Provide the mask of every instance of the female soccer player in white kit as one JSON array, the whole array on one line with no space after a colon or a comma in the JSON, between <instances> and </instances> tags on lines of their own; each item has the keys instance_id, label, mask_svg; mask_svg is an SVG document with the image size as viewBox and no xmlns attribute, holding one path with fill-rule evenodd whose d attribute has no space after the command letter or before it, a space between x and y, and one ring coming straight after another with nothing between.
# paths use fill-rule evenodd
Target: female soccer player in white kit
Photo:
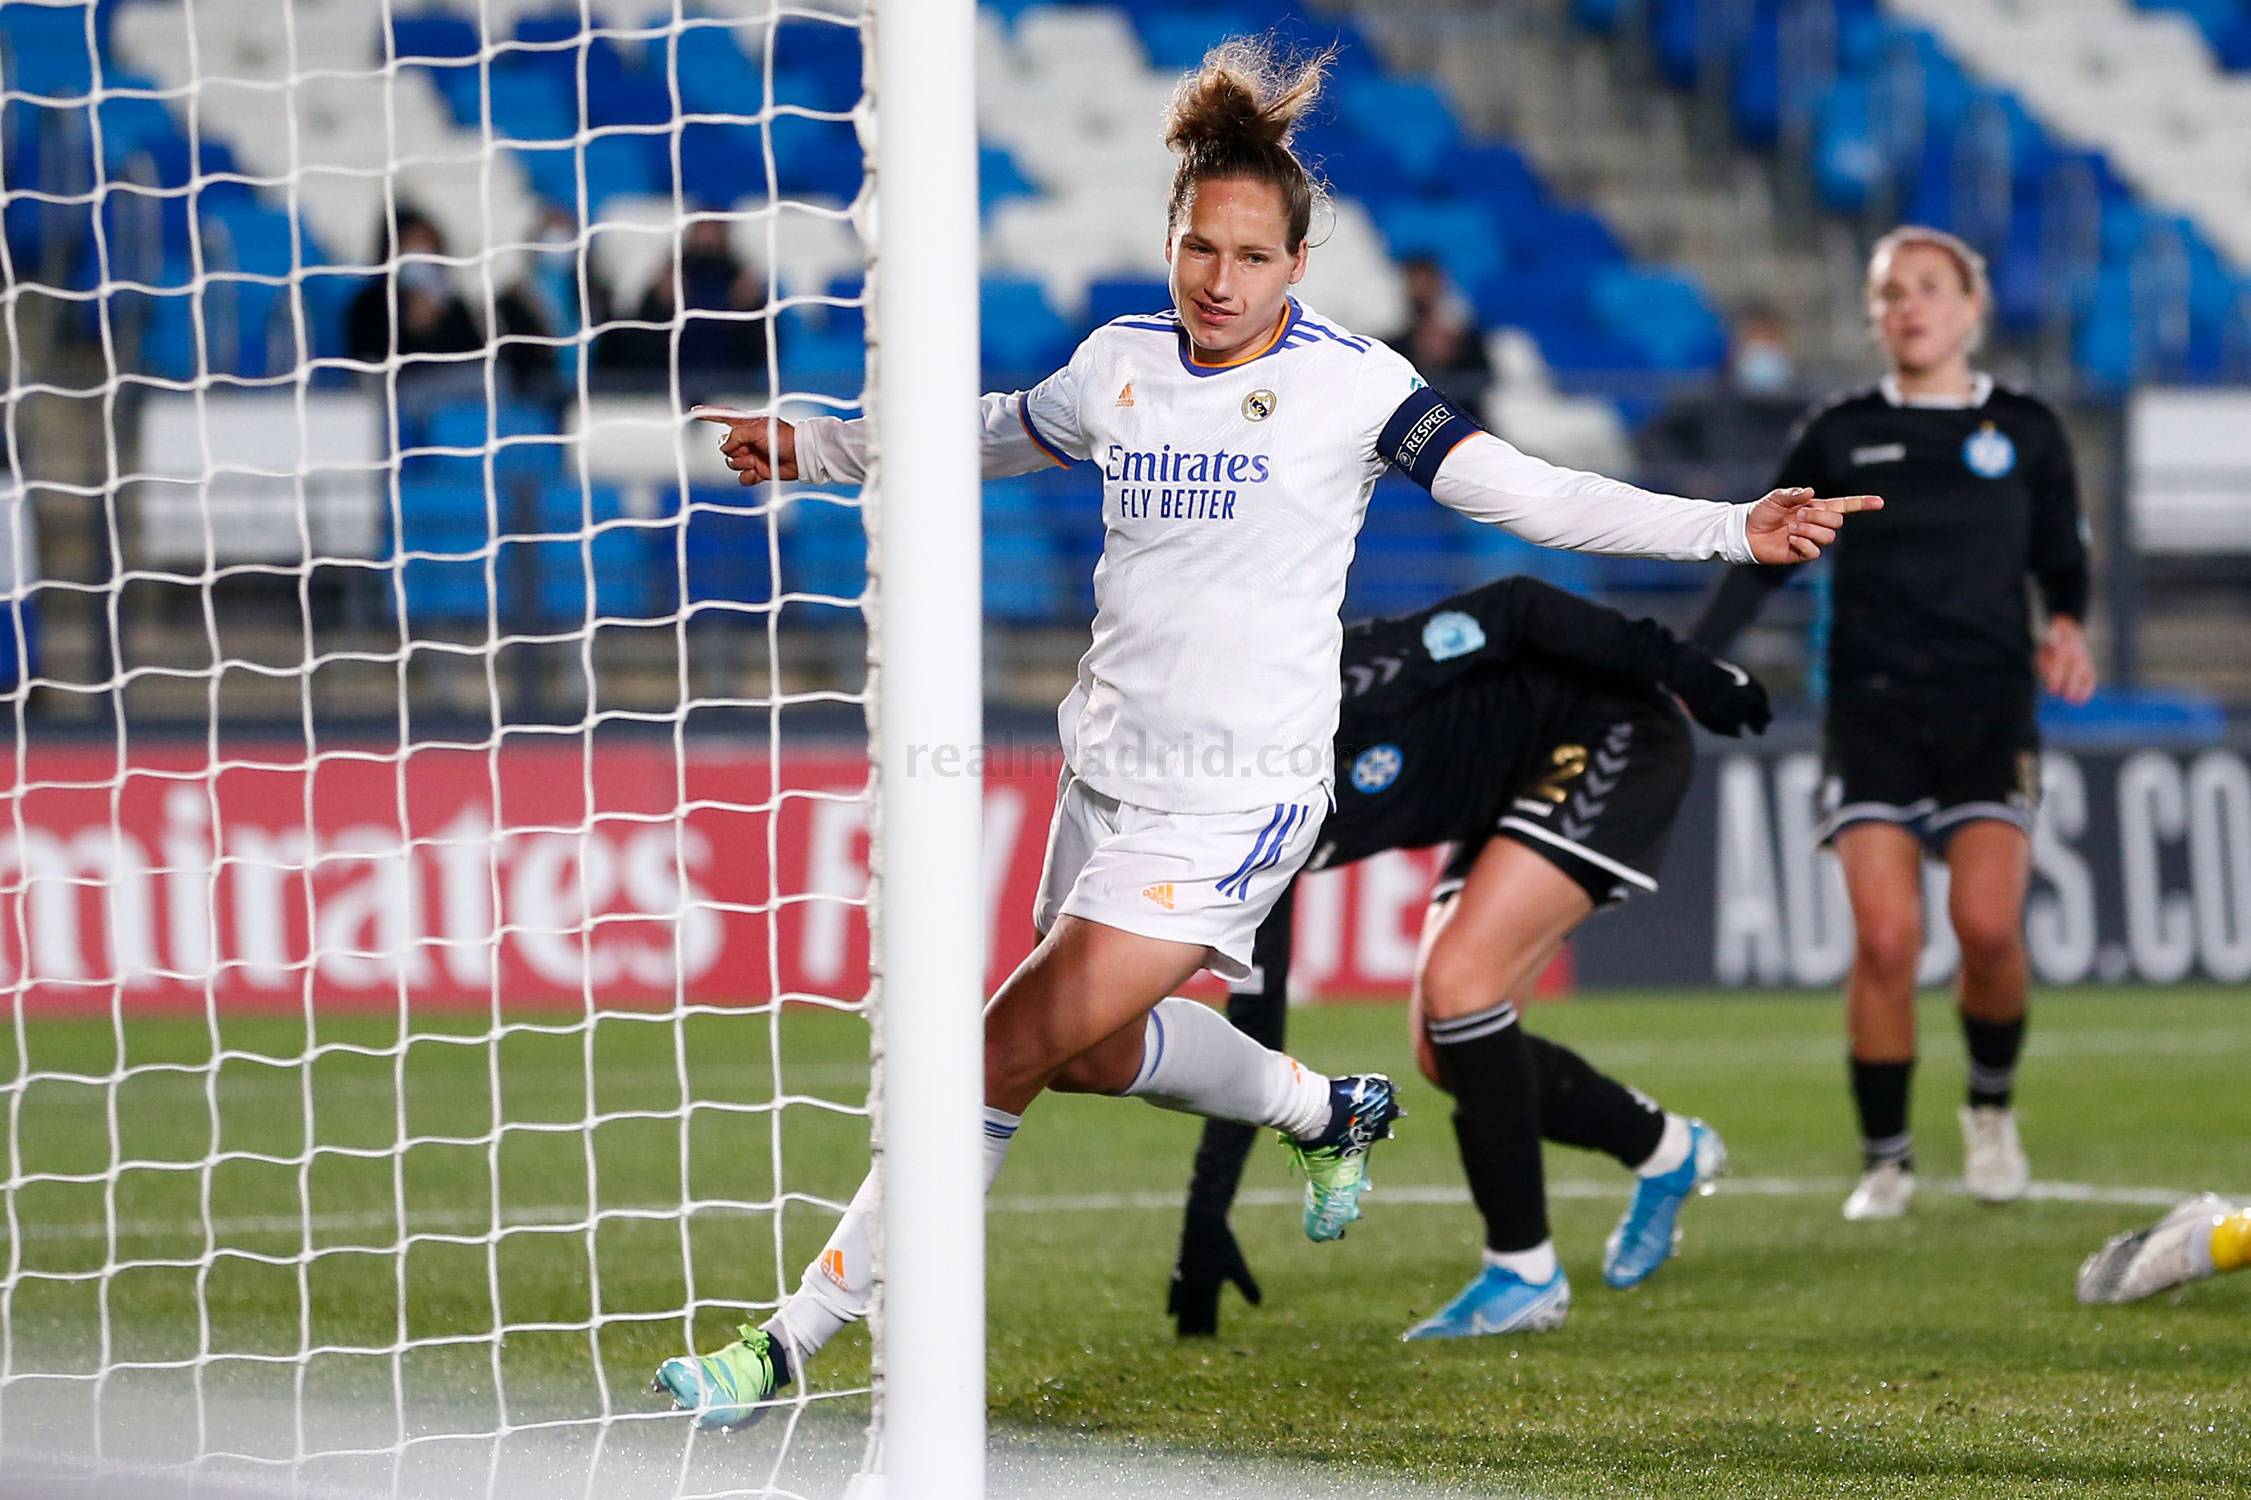
<instances>
[{"instance_id":1,"label":"female soccer player in white kit","mask_svg":"<svg viewBox=\"0 0 2251 1500\"><path fill-rule=\"evenodd\" d=\"M1028 392L986 395L981 401L983 473L993 477L1088 461L1100 472L1106 533L1090 647L1058 715L1065 762L1034 919L1043 939L987 1006L985 1058L987 1188L1027 1107L1045 1088L1138 1096L1163 1107L1279 1129L1307 1178L1305 1229L1314 1240L1336 1239L1357 1215L1368 1151L1398 1113L1389 1081L1376 1074L1327 1079L1241 1035L1216 1009L1170 996L1201 968L1245 978L1255 931L1310 852L1328 804L1345 576L1374 481L1395 464L1452 508L1551 546L1673 558L1779 562L1815 557L1849 513L1882 503L1783 491L1737 506L1660 495L1536 461L1486 433L1426 387L1397 353L1327 322L1288 294L1304 273L1316 188L1288 145L1294 125L1318 94L1330 57L1285 64L1260 42L1233 40L1214 50L1174 94L1165 141L1179 156L1165 227L1173 309L1097 328L1062 369ZM792 1297L765 1323L714 1354L667 1360L654 1384L711 1429L743 1425L828 1339L865 1314L871 1292L871 1177ZM865 476L869 435L861 421L714 418L728 427L721 449L745 485L776 479L852 485Z\"/></svg>"}]
</instances>

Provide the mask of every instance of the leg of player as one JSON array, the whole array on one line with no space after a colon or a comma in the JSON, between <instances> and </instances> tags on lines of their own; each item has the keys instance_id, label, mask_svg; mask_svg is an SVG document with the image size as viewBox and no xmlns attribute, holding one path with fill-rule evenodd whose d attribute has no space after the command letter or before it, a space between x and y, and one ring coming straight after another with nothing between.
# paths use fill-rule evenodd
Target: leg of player
<instances>
[{"instance_id":1,"label":"leg of player","mask_svg":"<svg viewBox=\"0 0 2251 1500\"><path fill-rule=\"evenodd\" d=\"M1969 1056L1969 1095L1961 1111L1965 1185L1972 1196L1991 1204L2019 1199L2029 1184L2029 1166L2019 1138L2012 1106L2013 1081L2026 1027L2029 970L2023 931L2024 906L2030 867L2030 840L2021 828L2000 819L1977 819L1958 826L1944 852L1951 873L1950 918L1959 942L1958 1003Z\"/></svg>"},{"instance_id":2,"label":"leg of player","mask_svg":"<svg viewBox=\"0 0 2251 1500\"><path fill-rule=\"evenodd\" d=\"M1701 1120L1669 1112L1645 1094L1598 1071L1576 1052L1551 1040L1527 1033L1538 1088L1542 1139L1607 1154L1635 1175L1634 1192L1605 1243L1603 1275L1606 1286L1624 1291L1645 1281L1671 1257L1681 1237L1677 1224L1679 1211L1690 1197L1709 1194L1727 1166L1726 1148L1719 1134ZM1542 970L1553 954L1539 960Z\"/></svg>"},{"instance_id":3,"label":"leg of player","mask_svg":"<svg viewBox=\"0 0 2251 1500\"><path fill-rule=\"evenodd\" d=\"M1384 1137L1399 1113L1391 1081L1375 1073L1330 1079L1248 1036L1211 1005L1173 995L1057 1072L1049 1085L1058 1091L1136 1097L1158 1107L1223 1122L1274 1128L1306 1182L1305 1231L1315 1241L1339 1240L1359 1214L1358 1199L1372 1185L1366 1173L1367 1146Z\"/></svg>"},{"instance_id":4,"label":"leg of player","mask_svg":"<svg viewBox=\"0 0 2251 1500\"><path fill-rule=\"evenodd\" d=\"M1608 1155L1636 1176L1635 1192L1605 1245L1604 1281L1614 1289L1627 1289L1647 1279L1671 1256L1678 1243L1677 1215L1688 1197L1711 1192L1714 1181L1726 1170L1726 1150L1719 1134L1702 1121L1667 1111L1644 1093L1598 1071L1580 1054L1550 1039L1525 1032L1538 1099L1541 1139ZM1425 1077L1443 1088L1426 1029L1416 1026L1417 1061ZM1560 943L1533 959L1515 999L1521 1004L1560 948Z\"/></svg>"},{"instance_id":5,"label":"leg of player","mask_svg":"<svg viewBox=\"0 0 2251 1500\"><path fill-rule=\"evenodd\" d=\"M1143 1017L1212 958L1208 948L1156 939L1064 914L986 1008L985 1188L990 1192L1028 1103L1064 1073L1085 1091L1121 1093L1141 1069L1139 1048L1125 1043L1145 1031ZM867 1313L873 1290L872 1232L879 1204L869 1176L793 1293L769 1320L715 1353L667 1360L651 1383L708 1429L731 1430L758 1420L768 1402L822 1346ZM1291 1138L1315 1182L1351 1175L1333 1234L1355 1214L1370 1131L1385 1132L1396 1112L1387 1081L1375 1075L1333 1080L1305 1071L1286 1057L1243 1039L1225 1058L1228 1066L1271 1079L1287 1074L1286 1088L1214 1090L1221 1107L1246 1106L1247 1123L1276 1126ZM1223 1018L1211 1013L1220 1028L1239 1037Z\"/></svg>"},{"instance_id":6,"label":"leg of player","mask_svg":"<svg viewBox=\"0 0 2251 1500\"><path fill-rule=\"evenodd\" d=\"M1912 832L1893 823L1868 820L1843 827L1832 841L1842 866L1855 924L1855 947L1847 988L1847 1017L1852 1091L1860 1125L1864 1163L1863 1177L1844 1205L1844 1217L1856 1220L1900 1217L1914 1196L1912 1140L1908 1125L1909 1089L1915 1054L1914 987L1921 946L1920 842Z\"/></svg>"},{"instance_id":7,"label":"leg of player","mask_svg":"<svg viewBox=\"0 0 2251 1500\"><path fill-rule=\"evenodd\" d=\"M1549 1236L1541 1158L1537 1083L1511 995L1528 980L1528 971L1592 910L1592 901L1576 882L1520 842L1493 838L1485 843L1459 894L1434 906L1425 921L1411 1013L1427 1037L1435 1072L1455 1100L1453 1120L1461 1161L1486 1232L1484 1263L1478 1275L1441 1310L1406 1333L1408 1340L1550 1330L1561 1324L1571 1295Z\"/></svg>"},{"instance_id":8,"label":"leg of player","mask_svg":"<svg viewBox=\"0 0 2251 1500\"><path fill-rule=\"evenodd\" d=\"M2208 1192L2183 1202L2153 1226L2113 1237L2083 1263L2077 1279L2077 1300L2092 1304L2131 1302L2198 1280L2251 1267L2251 1212Z\"/></svg>"}]
</instances>

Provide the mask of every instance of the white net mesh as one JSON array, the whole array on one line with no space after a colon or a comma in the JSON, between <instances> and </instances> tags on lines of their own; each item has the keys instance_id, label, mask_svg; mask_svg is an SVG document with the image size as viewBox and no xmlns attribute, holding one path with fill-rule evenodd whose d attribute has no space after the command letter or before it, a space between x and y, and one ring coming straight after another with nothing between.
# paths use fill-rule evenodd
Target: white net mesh
<instances>
[{"instance_id":1,"label":"white net mesh","mask_svg":"<svg viewBox=\"0 0 2251 1500\"><path fill-rule=\"evenodd\" d=\"M0 954L13 1025L0 1076L8 1123L0 1309L0 1474L56 1488L130 1471L135 1486L294 1492L827 1494L859 1458L867 1346L841 1347L753 1434L698 1440L644 1387L661 1358L726 1341L789 1290L867 1166L865 549L858 495L733 487L692 402L791 415L853 409L863 385L862 20L857 6L675 1L133 0L0 6L9 448L21 485L3 491L15 742L0 833Z\"/></svg>"}]
</instances>

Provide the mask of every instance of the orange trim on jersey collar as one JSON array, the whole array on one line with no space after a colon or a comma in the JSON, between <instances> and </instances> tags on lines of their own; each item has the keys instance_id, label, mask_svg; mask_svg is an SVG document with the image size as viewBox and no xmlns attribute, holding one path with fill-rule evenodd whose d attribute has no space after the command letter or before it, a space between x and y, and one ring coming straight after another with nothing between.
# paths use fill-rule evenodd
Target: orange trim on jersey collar
<instances>
[{"instance_id":1,"label":"orange trim on jersey collar","mask_svg":"<svg viewBox=\"0 0 2251 1500\"><path fill-rule=\"evenodd\" d=\"M1196 357L1192 334L1188 338L1187 360L1194 367L1200 369L1223 369L1250 362L1270 352L1288 331L1297 310L1293 299L1285 301L1285 306L1269 339L1255 351L1222 361L1212 362L1203 361Z\"/></svg>"}]
</instances>

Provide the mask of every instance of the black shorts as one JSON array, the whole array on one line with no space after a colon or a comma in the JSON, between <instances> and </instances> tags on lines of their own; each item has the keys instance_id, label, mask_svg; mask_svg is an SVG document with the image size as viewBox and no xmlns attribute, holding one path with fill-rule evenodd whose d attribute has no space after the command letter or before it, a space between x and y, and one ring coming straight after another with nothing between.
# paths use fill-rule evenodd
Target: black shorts
<instances>
[{"instance_id":1,"label":"black shorts","mask_svg":"<svg viewBox=\"0 0 2251 1500\"><path fill-rule=\"evenodd\" d=\"M1584 889L1597 906L1623 899L1634 890L1657 891L1656 872L1693 772L1694 745L1687 721L1670 701L1658 696L1589 689L1572 693L1548 722L1488 837L1511 839L1542 855ZM1483 849L1484 838L1456 843L1433 894L1436 900L1458 892Z\"/></svg>"},{"instance_id":2,"label":"black shorts","mask_svg":"<svg viewBox=\"0 0 2251 1500\"><path fill-rule=\"evenodd\" d=\"M1865 692L1832 697L1824 734L1824 774L1816 841L1826 845L1843 827L1879 820L1905 827L1936 853L1962 824L1983 818L2006 822L2030 834L2040 791L2039 737L2032 697L2006 691L1982 698Z\"/></svg>"}]
</instances>

